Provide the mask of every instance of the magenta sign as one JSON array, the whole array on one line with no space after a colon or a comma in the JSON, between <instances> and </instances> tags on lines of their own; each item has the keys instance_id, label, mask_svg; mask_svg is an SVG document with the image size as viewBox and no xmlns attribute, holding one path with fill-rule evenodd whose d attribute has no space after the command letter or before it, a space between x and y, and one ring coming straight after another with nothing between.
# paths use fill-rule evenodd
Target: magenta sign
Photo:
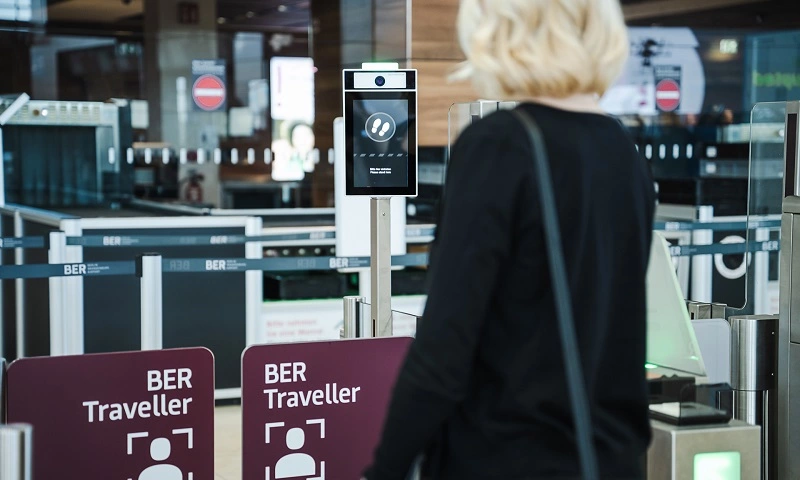
<instances>
[{"instance_id":1,"label":"magenta sign","mask_svg":"<svg viewBox=\"0 0 800 480\"><path fill-rule=\"evenodd\" d=\"M341 341L254 346L244 351L242 371L243 445L243 480L323 480L358 479L372 458L398 372L412 340L408 338L382 338Z\"/></svg>"},{"instance_id":2,"label":"magenta sign","mask_svg":"<svg viewBox=\"0 0 800 480\"><path fill-rule=\"evenodd\" d=\"M33 424L33 469L36 480L76 479L133 480L214 480L214 360L210 351L203 348L23 359L13 362L8 369L8 421Z\"/></svg>"}]
</instances>

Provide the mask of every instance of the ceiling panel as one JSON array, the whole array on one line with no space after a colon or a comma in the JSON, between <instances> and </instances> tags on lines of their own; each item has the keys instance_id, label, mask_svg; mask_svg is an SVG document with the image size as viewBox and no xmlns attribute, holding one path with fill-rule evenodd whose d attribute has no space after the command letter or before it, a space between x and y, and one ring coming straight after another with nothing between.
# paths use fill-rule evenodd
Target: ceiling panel
<instances>
[{"instance_id":1,"label":"ceiling panel","mask_svg":"<svg viewBox=\"0 0 800 480\"><path fill-rule=\"evenodd\" d=\"M217 0L217 14L220 24L230 28L238 26L249 28L265 28L269 29L284 28L294 30L307 28L310 23L310 0ZM112 24L128 19L136 19L143 22L144 0L48 0L48 21L58 23L91 23Z\"/></svg>"},{"instance_id":2,"label":"ceiling panel","mask_svg":"<svg viewBox=\"0 0 800 480\"><path fill-rule=\"evenodd\" d=\"M54 2L50 1L48 7L48 22L75 22L98 23L114 23L123 19L142 14L144 6L143 0L118 1L98 0L62 0Z\"/></svg>"}]
</instances>

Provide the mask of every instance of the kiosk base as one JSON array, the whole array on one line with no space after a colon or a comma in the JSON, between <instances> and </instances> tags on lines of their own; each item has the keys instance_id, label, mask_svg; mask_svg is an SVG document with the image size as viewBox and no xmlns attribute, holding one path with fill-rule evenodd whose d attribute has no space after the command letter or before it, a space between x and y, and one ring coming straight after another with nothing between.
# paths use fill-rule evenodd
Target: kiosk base
<instances>
[{"instance_id":1,"label":"kiosk base","mask_svg":"<svg viewBox=\"0 0 800 480\"><path fill-rule=\"evenodd\" d=\"M677 426L651 420L653 439L647 455L647 480L670 480L674 479L697 480L717 478L735 480L759 480L761 476L760 444L761 440L760 427L751 425L735 420L723 425L687 426Z\"/></svg>"}]
</instances>

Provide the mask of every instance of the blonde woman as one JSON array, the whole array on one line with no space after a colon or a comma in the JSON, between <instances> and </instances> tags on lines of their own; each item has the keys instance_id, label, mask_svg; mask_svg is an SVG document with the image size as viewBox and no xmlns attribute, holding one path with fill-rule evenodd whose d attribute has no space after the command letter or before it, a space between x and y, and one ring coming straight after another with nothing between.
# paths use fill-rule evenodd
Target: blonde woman
<instances>
[{"instance_id":1,"label":"blonde woman","mask_svg":"<svg viewBox=\"0 0 800 480\"><path fill-rule=\"evenodd\" d=\"M404 480L414 460L425 453L427 477L438 479L579 479L580 470L537 194L533 177L532 150L522 124L511 112L498 112L475 123L461 135L453 151L431 264L427 307L417 336L400 373L374 462L365 475L368 480ZM643 479L642 462L650 439L645 376L646 313L645 280L650 247L655 194L647 168L621 124L601 111L597 100L612 84L629 54L626 30L618 0L462 0L457 24L467 61L461 75L471 79L481 97L520 100L522 111L535 118L542 130L551 172L595 447L601 479Z\"/></svg>"}]
</instances>

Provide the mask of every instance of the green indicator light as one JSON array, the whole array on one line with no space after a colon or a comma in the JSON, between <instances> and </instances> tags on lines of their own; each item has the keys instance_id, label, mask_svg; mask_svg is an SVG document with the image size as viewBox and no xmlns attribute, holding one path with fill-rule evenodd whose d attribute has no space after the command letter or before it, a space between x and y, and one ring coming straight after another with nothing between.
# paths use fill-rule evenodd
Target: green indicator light
<instances>
[{"instance_id":1,"label":"green indicator light","mask_svg":"<svg viewBox=\"0 0 800 480\"><path fill-rule=\"evenodd\" d=\"M696 454L694 458L694 480L741 480L741 456L739 452L712 452L708 453Z\"/></svg>"},{"instance_id":2,"label":"green indicator light","mask_svg":"<svg viewBox=\"0 0 800 480\"><path fill-rule=\"evenodd\" d=\"M645 368L648 369L654 369L658 368L658 366L651 364L647 363L646 365L645 363Z\"/></svg>"}]
</instances>

